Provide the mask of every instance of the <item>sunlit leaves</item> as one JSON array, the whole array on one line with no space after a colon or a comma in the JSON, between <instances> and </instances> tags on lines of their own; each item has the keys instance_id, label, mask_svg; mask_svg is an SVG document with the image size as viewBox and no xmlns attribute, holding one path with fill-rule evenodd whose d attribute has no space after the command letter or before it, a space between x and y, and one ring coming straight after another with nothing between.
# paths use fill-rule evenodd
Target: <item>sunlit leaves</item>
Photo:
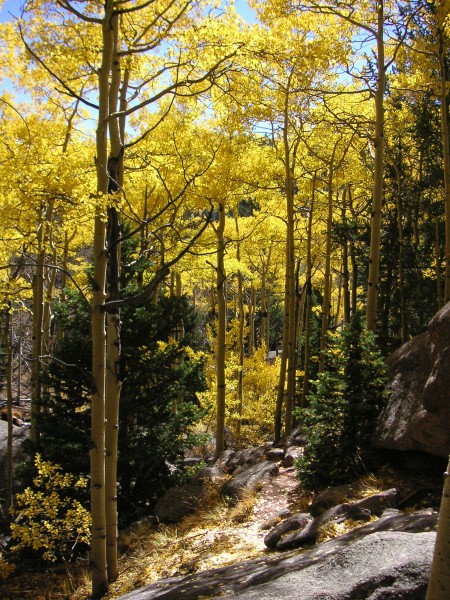
<instances>
[{"instance_id":1,"label":"sunlit leaves","mask_svg":"<svg viewBox=\"0 0 450 600\"><path fill-rule=\"evenodd\" d=\"M86 479L74 477L70 474L62 472L60 467L45 461L37 454L35 458L35 465L37 473L33 481L33 487L28 487L21 493L16 495L17 508L13 511L18 518L11 526L12 536L15 542L14 550L29 548L41 554L44 560L51 562L63 559L65 561L71 559L78 544L89 544L90 536L90 516L88 511L83 507L79 501L72 498L68 494L71 488L84 488L87 484Z\"/></svg>"}]
</instances>

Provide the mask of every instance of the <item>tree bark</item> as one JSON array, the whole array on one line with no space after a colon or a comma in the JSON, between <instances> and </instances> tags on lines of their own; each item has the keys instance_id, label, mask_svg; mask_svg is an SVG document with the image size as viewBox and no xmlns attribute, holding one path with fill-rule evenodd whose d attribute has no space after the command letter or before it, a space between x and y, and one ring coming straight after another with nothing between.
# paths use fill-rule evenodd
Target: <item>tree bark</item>
<instances>
[{"instance_id":1,"label":"tree bark","mask_svg":"<svg viewBox=\"0 0 450 600\"><path fill-rule=\"evenodd\" d=\"M219 203L219 222L216 230L217 240L217 261L216 280L217 302L217 340L216 363L217 398L216 435L216 446L215 453L217 458L224 451L225 447L225 439L224 435L225 421L226 395L225 363L226 347L226 310L225 281L226 279L224 261L225 251L225 241L224 237L225 227L225 207L223 203Z\"/></svg>"},{"instance_id":2,"label":"tree bark","mask_svg":"<svg viewBox=\"0 0 450 600\"><path fill-rule=\"evenodd\" d=\"M249 357L253 356L254 352L255 342L255 321L256 299L256 290L252 284L250 291L250 296L248 305L249 313L248 317L249 321L248 344L248 355Z\"/></svg>"},{"instance_id":3,"label":"tree bark","mask_svg":"<svg viewBox=\"0 0 450 600\"><path fill-rule=\"evenodd\" d=\"M286 236L285 271L284 325L283 330L282 350L275 416L275 444L281 440L282 410L284 397L286 397L285 422L284 436L290 435L292 427L292 415L295 384L295 267L294 244L294 205L293 200L294 193L293 186L294 182L293 171L295 164L295 150L293 157L289 141L289 101L291 81L295 70L292 68L284 91L285 95L283 121L283 148L286 197ZM287 387L285 392L286 380Z\"/></svg>"},{"instance_id":4,"label":"tree bark","mask_svg":"<svg viewBox=\"0 0 450 600\"><path fill-rule=\"evenodd\" d=\"M407 336L406 307L404 288L405 286L403 261L404 263L403 251L404 241L402 215L401 194L401 179L398 167L395 167L397 183L397 200L396 204L397 214L398 234L399 252L398 258L399 280L400 306L401 339L402 346L406 342Z\"/></svg>"},{"instance_id":5,"label":"tree bark","mask_svg":"<svg viewBox=\"0 0 450 600\"><path fill-rule=\"evenodd\" d=\"M269 318L268 309L267 286L266 282L268 269L269 268L271 253L271 245L267 255L267 263L264 262L265 253L261 255L262 260L261 283L261 308L262 316L261 321L260 344L265 346L266 350L270 351L270 341Z\"/></svg>"},{"instance_id":6,"label":"tree bark","mask_svg":"<svg viewBox=\"0 0 450 600\"><path fill-rule=\"evenodd\" d=\"M7 430L6 465L6 486L5 495L6 505L9 515L9 510L12 506L13 502L13 404L12 381L12 332L11 309L11 302L7 301L1 315L1 342L2 350L6 356L5 380L6 386L6 397L7 401L6 406Z\"/></svg>"},{"instance_id":7,"label":"tree bark","mask_svg":"<svg viewBox=\"0 0 450 600\"><path fill-rule=\"evenodd\" d=\"M435 236L434 249L436 269L436 281L437 305L439 310L443 306L442 299L442 287L441 264L441 258L439 237L439 218L435 216Z\"/></svg>"},{"instance_id":8,"label":"tree bark","mask_svg":"<svg viewBox=\"0 0 450 600\"><path fill-rule=\"evenodd\" d=\"M238 347L238 374L237 399L237 411L236 438L237 448L241 448L241 424L243 407L244 389L244 338L245 322L243 284L243 276L239 269L237 274L238 286L238 312L239 324ZM235 217L235 223L237 238L236 255L237 261L241 260L239 233L239 225L237 211ZM249 331L252 331L252 326Z\"/></svg>"},{"instance_id":9,"label":"tree bark","mask_svg":"<svg viewBox=\"0 0 450 600\"><path fill-rule=\"evenodd\" d=\"M444 32L441 27L438 32L439 40L439 52L440 82L441 86L440 95L440 111L441 131L443 151L444 190L445 220L445 250L444 254L445 270L444 303L450 302L450 153L447 108L447 74L445 61L447 54L444 42Z\"/></svg>"},{"instance_id":10,"label":"tree bark","mask_svg":"<svg viewBox=\"0 0 450 600\"><path fill-rule=\"evenodd\" d=\"M377 4L377 33L376 38L377 50L376 55L378 80L375 95L375 110L376 114L375 121L374 144L374 180L372 200L369 259L366 317L367 328L372 331L376 330L377 307L378 297L381 232L383 191L384 143L384 99L386 83L386 70L384 54L384 41L383 37L384 29L384 0L380 0Z\"/></svg>"},{"instance_id":11,"label":"tree bark","mask_svg":"<svg viewBox=\"0 0 450 600\"><path fill-rule=\"evenodd\" d=\"M319 373L323 372L325 368L325 351L327 344L326 338L330 320L331 298L331 241L332 227L333 205L333 180L334 158L337 147L336 142L329 165L328 188L327 221L325 259L324 284L321 331L320 344L319 367Z\"/></svg>"},{"instance_id":12,"label":"tree bark","mask_svg":"<svg viewBox=\"0 0 450 600\"><path fill-rule=\"evenodd\" d=\"M312 227L315 201L316 185L317 179L315 174L312 184L312 193L311 204L308 219L307 246L306 273L306 304L305 327L304 354L304 372L302 392L301 403L301 407L305 407L306 397L308 391L311 351L310 345L311 329L312 299L312 256L311 252L312 240Z\"/></svg>"},{"instance_id":13,"label":"tree bark","mask_svg":"<svg viewBox=\"0 0 450 600\"><path fill-rule=\"evenodd\" d=\"M440 508L437 535L430 576L426 597L426 600L448 600L450 596L450 495L450 458L445 475L443 491Z\"/></svg>"},{"instance_id":14,"label":"tree bark","mask_svg":"<svg viewBox=\"0 0 450 600\"><path fill-rule=\"evenodd\" d=\"M33 339L32 352L31 381L32 386L31 407L31 429L30 436L31 440L35 446L39 443L39 416L41 409L41 366L42 344L42 334L44 303L44 273L45 251L43 247L43 225L41 221L38 233L37 240L38 245L36 263L36 270L33 285L33 308L32 341Z\"/></svg>"},{"instance_id":15,"label":"tree bark","mask_svg":"<svg viewBox=\"0 0 450 600\"><path fill-rule=\"evenodd\" d=\"M107 119L109 115L109 80L112 62L114 42L111 21L113 13L113 0L106 0L102 25L102 36L103 42L101 66L98 73L99 97L99 106L96 136L96 163L98 196L95 217L93 250L94 258L92 305L92 379L91 446L90 450L92 538L90 559L92 584L92 597L98 598L104 595L108 589L106 546L105 468L105 388L106 354L105 310L107 257L106 250L106 229L105 200L108 195L108 135Z\"/></svg>"},{"instance_id":16,"label":"tree bark","mask_svg":"<svg viewBox=\"0 0 450 600\"><path fill-rule=\"evenodd\" d=\"M120 394L122 382L120 376L120 350L121 346L120 333L120 310L117 304L107 309L107 330L105 384L105 500L107 576L109 582L114 581L119 574L117 550L118 528L117 503L117 466ZM112 195L108 212L107 244L108 252L107 285L108 301L116 301L120 299L120 215L116 205L116 197L120 195L123 187L124 129L117 118L109 121L110 153L107 166L108 176L108 192ZM109 114L116 114L119 98L122 98L120 109L125 110L126 83L121 84L121 64L118 46L118 14L111 17L110 26L112 30L113 44L111 71L111 82L109 88Z\"/></svg>"},{"instance_id":17,"label":"tree bark","mask_svg":"<svg viewBox=\"0 0 450 600\"><path fill-rule=\"evenodd\" d=\"M349 324L351 317L350 294L349 256L348 247L349 246L348 239L348 234L346 218L346 194L348 187L345 187L344 190L342 210L342 221L344 229L343 251L342 258L343 286L343 324Z\"/></svg>"}]
</instances>

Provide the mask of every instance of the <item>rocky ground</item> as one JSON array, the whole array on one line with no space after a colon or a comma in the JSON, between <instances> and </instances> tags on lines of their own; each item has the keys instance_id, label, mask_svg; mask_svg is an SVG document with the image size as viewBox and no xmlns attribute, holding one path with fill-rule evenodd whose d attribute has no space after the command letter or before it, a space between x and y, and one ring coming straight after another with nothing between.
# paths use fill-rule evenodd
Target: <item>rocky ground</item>
<instances>
[{"instance_id":1,"label":"rocky ground","mask_svg":"<svg viewBox=\"0 0 450 600\"><path fill-rule=\"evenodd\" d=\"M270 586L272 581L298 571L303 582L317 581L317 562L321 563L327 581L334 581L339 593L344 591L337 566L343 561L352 562L345 579L352 594L367 582L363 565L357 565L355 556L360 556L363 563L373 556L371 570L379 578L371 579L370 585L378 589L381 580L391 581L393 590L399 586L409 594L418 589L423 591L430 563L442 482L439 468L411 455L406 468L385 468L350 485L331 488L315 495L304 492L292 462L302 450L301 436L282 449L275 449L269 445L237 452L228 451L216 462L200 470L187 485L171 489L156 508L156 515L122 533L120 540L120 577L111 586L108 599L127 597L134 600L161 598L176 600L212 598L222 594L253 599L253 586L259 584ZM89 578L74 574L74 590L70 591L63 575L47 573L21 573L1 586L0 597L7 599L58 599L85 600L89 592ZM264 598L314 599L318 589L303 586L300 597L292 595L289 585L300 586L291 582L283 591L266 591ZM374 562L378 555L382 563L378 570ZM422 552L414 551L419 541ZM330 594L329 598L348 598ZM398 595L407 598L423 597Z\"/></svg>"},{"instance_id":2,"label":"rocky ground","mask_svg":"<svg viewBox=\"0 0 450 600\"><path fill-rule=\"evenodd\" d=\"M147 572L147 581L155 581L123 597L132 600L185 600L226 596L230 597L302 600L320 598L343 600L349 598L424 598L434 542L441 485L441 479L437 471L424 465L411 471L385 468L378 473L345 486L330 488L315 496L303 492L294 467L284 465L290 462L285 449L283 456L275 456L269 447L260 447L226 455L214 465L204 469L193 483L194 487L202 481L211 490L211 482L215 481L216 489L229 494L230 506L218 521L209 523L202 509L180 521L177 532L196 538L178 564L171 563L170 576L153 577ZM178 489L179 496L169 494L161 500L161 515L170 518L169 500L179 506L183 497L189 498L185 505L189 513L193 504L207 506L206 498L188 486ZM416 458L411 457L411 465L420 465ZM177 552L182 554L187 550L177 546ZM219 477L225 473L225 483Z\"/></svg>"}]
</instances>

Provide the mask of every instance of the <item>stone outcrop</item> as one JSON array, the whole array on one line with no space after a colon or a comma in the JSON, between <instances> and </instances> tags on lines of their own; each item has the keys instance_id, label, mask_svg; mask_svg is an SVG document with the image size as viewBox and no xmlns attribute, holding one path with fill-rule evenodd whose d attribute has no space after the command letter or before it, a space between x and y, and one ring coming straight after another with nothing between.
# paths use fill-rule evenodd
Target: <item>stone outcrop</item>
<instances>
[{"instance_id":1,"label":"stone outcrop","mask_svg":"<svg viewBox=\"0 0 450 600\"><path fill-rule=\"evenodd\" d=\"M339 523L349 519L356 521L368 521L371 516L370 510L364 508L358 507L354 504L341 504L329 509L321 515L312 519L307 515L303 513L289 518L275 527L264 539L264 543L270 548L280 550L285 550L295 548L311 542L315 542L319 535L321 528L327 524L332 522Z\"/></svg>"},{"instance_id":2,"label":"stone outcrop","mask_svg":"<svg viewBox=\"0 0 450 600\"><path fill-rule=\"evenodd\" d=\"M284 451L271 456L272 446L268 445L236 451L227 450L208 466L201 468L190 480L186 485L169 488L157 501L154 511L156 520L163 523L175 523L196 510L208 493L206 487L207 482L217 480L221 495L236 500L246 491L254 490L264 480L278 474L277 464L272 460L268 460L267 454L274 459L284 459ZM226 479L225 483L220 486L220 479Z\"/></svg>"},{"instance_id":3,"label":"stone outcrop","mask_svg":"<svg viewBox=\"0 0 450 600\"><path fill-rule=\"evenodd\" d=\"M196 600L201 597L216 598L238 598L242 600L262 599L316 600L321 597L330 600L350 600L356 598L364 598L374 600L392 600L402 598L410 600L422 600L425 595L435 541L436 513L420 512L407 515L387 516L303 552L272 553L263 557L191 575L163 579L127 594L119 600Z\"/></svg>"},{"instance_id":4,"label":"stone outcrop","mask_svg":"<svg viewBox=\"0 0 450 600\"><path fill-rule=\"evenodd\" d=\"M450 429L448 425L450 417L450 387L448 383L448 374L450 370L450 303L447 303L430 322L427 331L409 341L390 356L387 361L389 370L387 387L390 393L388 403L381 416L374 437L374 445L379 448L407 451L421 451L437 456L447 457L450 452Z\"/></svg>"},{"instance_id":5,"label":"stone outcrop","mask_svg":"<svg viewBox=\"0 0 450 600\"><path fill-rule=\"evenodd\" d=\"M278 468L275 463L268 461L261 461L249 466L243 465L237 468L234 473L232 478L222 487L221 494L226 497L237 498L246 490L254 490L260 482L269 477L275 476L278 472Z\"/></svg>"},{"instance_id":6,"label":"stone outcrop","mask_svg":"<svg viewBox=\"0 0 450 600\"><path fill-rule=\"evenodd\" d=\"M243 600L315 600L321 599L334 600L350 600L356 598L376 600L394 600L402 598L412 600L424 600L431 562L434 536L428 533L415 534L388 532L381 532L373 534L335 552L325 560L246 591L225 597Z\"/></svg>"},{"instance_id":7,"label":"stone outcrop","mask_svg":"<svg viewBox=\"0 0 450 600\"><path fill-rule=\"evenodd\" d=\"M323 527L330 523L340 523L350 519L354 521L369 521L372 516L379 517L384 516L386 510L394 508L399 498L398 489L392 488L352 502L342 502L346 490L351 491L351 485L330 488L322 494L318 502L313 501L310 507L310 513L288 514L284 520L279 519L265 537L264 542L269 549L284 550L298 547L316 541ZM329 506L329 501L334 498L342 500L337 504Z\"/></svg>"},{"instance_id":8,"label":"stone outcrop","mask_svg":"<svg viewBox=\"0 0 450 600\"><path fill-rule=\"evenodd\" d=\"M159 498L155 506L154 513L157 520L164 523L176 523L184 517L198 509L201 503L207 496L207 491L202 485L185 485L170 488Z\"/></svg>"}]
</instances>

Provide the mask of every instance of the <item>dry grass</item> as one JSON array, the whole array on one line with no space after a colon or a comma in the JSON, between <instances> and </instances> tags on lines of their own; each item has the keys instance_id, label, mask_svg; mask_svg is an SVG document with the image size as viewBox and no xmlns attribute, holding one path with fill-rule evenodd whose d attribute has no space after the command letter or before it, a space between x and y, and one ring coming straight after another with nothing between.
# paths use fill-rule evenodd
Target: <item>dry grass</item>
<instances>
[{"instance_id":1,"label":"dry grass","mask_svg":"<svg viewBox=\"0 0 450 600\"><path fill-rule=\"evenodd\" d=\"M257 515L259 508L254 514L254 508L258 498L258 491L244 494L237 503L230 503L221 498L218 490L223 486L224 480L208 484L208 493L205 500L196 512L188 516L178 525L154 527L144 522L135 529L122 534L119 541L120 554L119 563L120 574L117 580L110 585L110 590L106 598L112 600L132 590L166 577L183 575L217 567L228 565L259 556L266 551L263 541L264 534L259 527L267 515ZM90 592L90 577L86 562L72 572L73 592L67 579L62 573L24 574L13 577L0 587L0 598L7 600L86 600ZM351 500L368 496L389 488L400 485L408 490L408 484L400 480L399 474L385 468L375 475L368 475L353 484L354 495ZM320 542L333 538L364 524L350 519L342 523L332 522L323 527L319 537ZM297 489L290 507L293 512L307 512L313 495ZM271 493L284 494L280 488Z\"/></svg>"},{"instance_id":2,"label":"dry grass","mask_svg":"<svg viewBox=\"0 0 450 600\"><path fill-rule=\"evenodd\" d=\"M319 535L317 539L317 543L321 543L342 535L354 529L365 525L369 522L373 522L379 519L377 518L379 517L373 516L367 521L348 519L340 523L330 522L321 527Z\"/></svg>"},{"instance_id":3,"label":"dry grass","mask_svg":"<svg viewBox=\"0 0 450 600\"><path fill-rule=\"evenodd\" d=\"M236 504L231 505L216 494L212 493L207 503L177 525L171 526L162 525L154 529L145 524L120 538L120 545L129 549L120 558L120 574L116 582L111 583L109 594L105 598L113 599L132 590L165 577L184 575L198 571L227 565L259 555L262 548L251 543L241 529L251 518L256 498L254 493L245 494ZM89 578L84 581L79 581L79 586L75 592L67 596L71 600L84 600L89 593Z\"/></svg>"}]
</instances>

